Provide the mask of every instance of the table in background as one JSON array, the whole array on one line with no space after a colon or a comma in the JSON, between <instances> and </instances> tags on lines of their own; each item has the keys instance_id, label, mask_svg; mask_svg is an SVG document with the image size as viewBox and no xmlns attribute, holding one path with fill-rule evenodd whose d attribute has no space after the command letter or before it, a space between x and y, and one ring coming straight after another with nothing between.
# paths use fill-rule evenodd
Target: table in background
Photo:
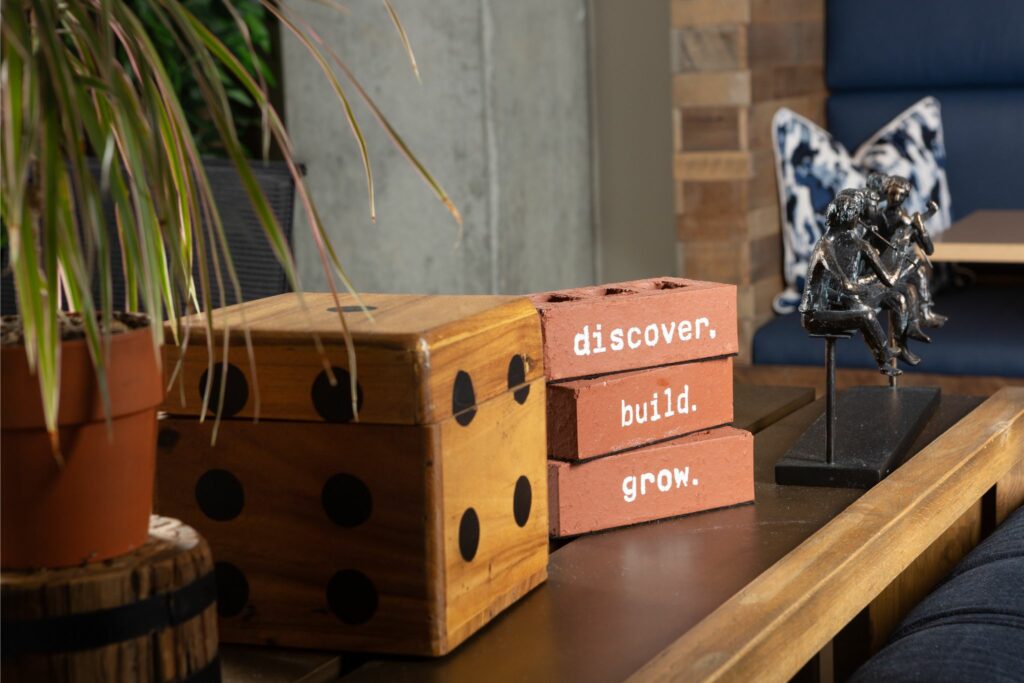
<instances>
[{"instance_id":1,"label":"table in background","mask_svg":"<svg viewBox=\"0 0 1024 683\"><path fill-rule=\"evenodd\" d=\"M1024 263L1024 210L978 210L959 220L935 239L935 251L931 259L938 262L1012 263Z\"/></svg>"}]
</instances>

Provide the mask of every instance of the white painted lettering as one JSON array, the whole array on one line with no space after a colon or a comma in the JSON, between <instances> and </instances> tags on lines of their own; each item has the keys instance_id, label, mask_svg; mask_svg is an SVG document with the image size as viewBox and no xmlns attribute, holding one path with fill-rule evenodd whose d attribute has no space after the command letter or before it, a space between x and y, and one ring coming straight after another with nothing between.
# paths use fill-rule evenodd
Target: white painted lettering
<instances>
[{"instance_id":1,"label":"white painted lettering","mask_svg":"<svg viewBox=\"0 0 1024 683\"><path fill-rule=\"evenodd\" d=\"M647 422L648 416L648 406L646 402L636 405L636 412L635 416L636 424L643 424ZM643 410L641 415L641 406Z\"/></svg>"},{"instance_id":2,"label":"white painted lettering","mask_svg":"<svg viewBox=\"0 0 1024 683\"><path fill-rule=\"evenodd\" d=\"M626 328L616 327L604 330L602 324L584 325L581 331L576 333L573 340L573 350L576 356L586 356L608 352L624 351L627 347L634 350L645 345L651 349L663 344L672 344L678 339L681 343L704 337L714 339L717 331L711 327L709 317L698 317L690 320L674 320L663 322L659 321Z\"/></svg>"},{"instance_id":3,"label":"white painted lettering","mask_svg":"<svg viewBox=\"0 0 1024 683\"><path fill-rule=\"evenodd\" d=\"M642 331L637 327L630 327L627 333L627 342L630 349L635 349L641 346L640 336ZM636 339L636 342L633 341L635 335Z\"/></svg>"},{"instance_id":4,"label":"white painted lettering","mask_svg":"<svg viewBox=\"0 0 1024 683\"><path fill-rule=\"evenodd\" d=\"M637 494L636 487L637 481L635 476L630 475L623 479L622 488L624 499L627 503L633 502L636 498Z\"/></svg>"},{"instance_id":5,"label":"white painted lettering","mask_svg":"<svg viewBox=\"0 0 1024 683\"><path fill-rule=\"evenodd\" d=\"M590 355L590 343L589 326L585 325L582 332L576 333L574 340L574 351L577 356L585 356Z\"/></svg>"},{"instance_id":6,"label":"white painted lettering","mask_svg":"<svg viewBox=\"0 0 1024 683\"><path fill-rule=\"evenodd\" d=\"M677 489L681 486L687 486L689 478L689 468L688 466L681 470L674 467L675 483Z\"/></svg>"},{"instance_id":7,"label":"white painted lettering","mask_svg":"<svg viewBox=\"0 0 1024 683\"><path fill-rule=\"evenodd\" d=\"M652 323L645 328L644 335L644 340L647 345L652 347L657 345L658 341L658 326Z\"/></svg>"},{"instance_id":8,"label":"white painted lettering","mask_svg":"<svg viewBox=\"0 0 1024 683\"><path fill-rule=\"evenodd\" d=\"M622 428L632 425L634 420L634 409L632 404L622 400L621 411L621 424Z\"/></svg>"},{"instance_id":9,"label":"white painted lettering","mask_svg":"<svg viewBox=\"0 0 1024 683\"><path fill-rule=\"evenodd\" d=\"M689 386L687 383L681 392L676 396L676 406L678 414L687 414L690 412L689 399L688 394Z\"/></svg>"},{"instance_id":10,"label":"white painted lettering","mask_svg":"<svg viewBox=\"0 0 1024 683\"><path fill-rule=\"evenodd\" d=\"M623 335L623 330L620 328L615 328L610 335L610 347L612 351L620 351L624 348Z\"/></svg>"},{"instance_id":11,"label":"white painted lettering","mask_svg":"<svg viewBox=\"0 0 1024 683\"><path fill-rule=\"evenodd\" d=\"M595 346L593 350L593 354L602 353L607 350L603 345L603 335L601 331L601 324L597 324L594 334Z\"/></svg>"},{"instance_id":12,"label":"white painted lettering","mask_svg":"<svg viewBox=\"0 0 1024 683\"><path fill-rule=\"evenodd\" d=\"M650 403L651 407L651 422L655 422L660 420L661 416L658 411L658 393L654 391L653 397Z\"/></svg>"},{"instance_id":13,"label":"white painted lettering","mask_svg":"<svg viewBox=\"0 0 1024 683\"><path fill-rule=\"evenodd\" d=\"M626 503L636 502L640 497L646 496L648 492L655 493L655 486L659 492L668 493L674 489L679 489L698 485L697 477L692 477L688 466L681 469L676 467L659 469L656 474L651 472L641 472L636 475L628 475L623 478L622 485L623 498Z\"/></svg>"}]
</instances>

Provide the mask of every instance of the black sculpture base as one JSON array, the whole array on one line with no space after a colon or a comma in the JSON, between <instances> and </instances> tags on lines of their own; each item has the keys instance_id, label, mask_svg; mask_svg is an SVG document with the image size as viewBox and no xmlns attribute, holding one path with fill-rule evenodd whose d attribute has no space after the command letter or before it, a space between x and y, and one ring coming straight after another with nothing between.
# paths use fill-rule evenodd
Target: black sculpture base
<instances>
[{"instance_id":1,"label":"black sculpture base","mask_svg":"<svg viewBox=\"0 0 1024 683\"><path fill-rule=\"evenodd\" d=\"M929 387L855 387L839 393L836 403L835 446L831 465L826 462L826 413L819 416L775 467L775 479L777 484L855 488L869 488L889 474L900 462L939 404L940 389Z\"/></svg>"}]
</instances>

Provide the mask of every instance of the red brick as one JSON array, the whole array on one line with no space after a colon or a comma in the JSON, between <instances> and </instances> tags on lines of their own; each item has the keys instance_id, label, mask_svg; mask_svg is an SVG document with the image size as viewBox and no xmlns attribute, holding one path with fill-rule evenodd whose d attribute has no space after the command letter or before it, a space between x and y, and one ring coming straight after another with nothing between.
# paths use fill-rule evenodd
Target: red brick
<instances>
[{"instance_id":1,"label":"red brick","mask_svg":"<svg viewBox=\"0 0 1024 683\"><path fill-rule=\"evenodd\" d=\"M548 380L562 380L733 354L737 351L736 286L668 277L662 277L593 287L537 294L531 297L541 317L544 340L545 371Z\"/></svg>"},{"instance_id":2,"label":"red brick","mask_svg":"<svg viewBox=\"0 0 1024 683\"><path fill-rule=\"evenodd\" d=\"M639 446L728 423L733 420L732 359L728 358L673 365L548 385L547 419L548 451L550 457L565 460L581 460Z\"/></svg>"},{"instance_id":3,"label":"red brick","mask_svg":"<svg viewBox=\"0 0 1024 683\"><path fill-rule=\"evenodd\" d=\"M560 461L549 461L549 502L551 535L556 537L569 536L659 519L752 501L754 497L753 470L753 438L750 433L729 427L721 427L640 449L577 464Z\"/></svg>"}]
</instances>

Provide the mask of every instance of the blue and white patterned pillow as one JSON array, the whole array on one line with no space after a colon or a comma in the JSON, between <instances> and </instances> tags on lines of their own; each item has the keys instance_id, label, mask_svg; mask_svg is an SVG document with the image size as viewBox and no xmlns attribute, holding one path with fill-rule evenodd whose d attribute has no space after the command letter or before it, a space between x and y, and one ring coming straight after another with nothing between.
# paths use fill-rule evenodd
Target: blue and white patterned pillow
<instances>
[{"instance_id":1,"label":"blue and white patterned pillow","mask_svg":"<svg viewBox=\"0 0 1024 683\"><path fill-rule=\"evenodd\" d=\"M799 303L810 256L814 245L825 229L824 215L827 206L836 193L845 188L864 187L868 173L875 172L906 177L913 188L904 205L909 212L924 211L928 201L935 200L940 206L939 215L928 222L928 230L936 235L951 224L950 198L945 169L945 150L939 101L933 97L925 97L900 114L860 146L852 156L826 131L807 119L786 108L779 109L773 117L772 129L779 193L784 251L784 272L787 288L774 298L773 307L780 314L795 311Z\"/></svg>"}]
</instances>

